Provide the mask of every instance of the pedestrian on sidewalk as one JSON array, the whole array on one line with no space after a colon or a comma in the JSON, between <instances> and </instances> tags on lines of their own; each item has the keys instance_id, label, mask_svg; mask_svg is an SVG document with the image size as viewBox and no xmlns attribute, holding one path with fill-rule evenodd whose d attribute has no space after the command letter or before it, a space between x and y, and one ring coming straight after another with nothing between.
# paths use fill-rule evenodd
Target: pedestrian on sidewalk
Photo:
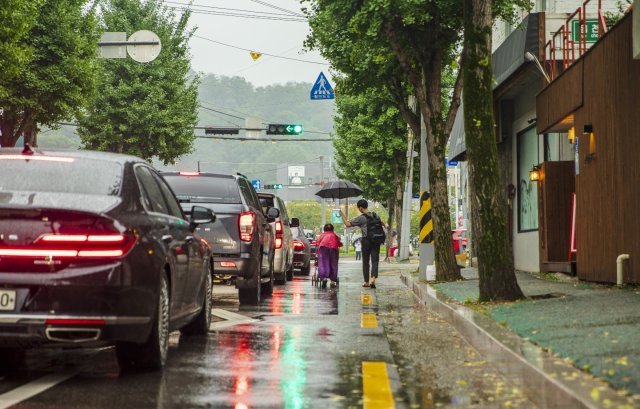
<instances>
[{"instance_id":1,"label":"pedestrian on sidewalk","mask_svg":"<svg viewBox=\"0 0 640 409\"><path fill-rule=\"evenodd\" d=\"M338 270L339 248L342 247L342 243L337 235L334 231L334 227L331 223L323 225L323 233L317 238L318 264L318 276L322 281L323 288L327 286L327 280L330 280L332 287L337 285L338 279Z\"/></svg>"},{"instance_id":2,"label":"pedestrian on sidewalk","mask_svg":"<svg viewBox=\"0 0 640 409\"><path fill-rule=\"evenodd\" d=\"M360 260L361 258L361 252L362 248L361 239L357 239L354 244L354 245L356 260Z\"/></svg>"},{"instance_id":3,"label":"pedestrian on sidewalk","mask_svg":"<svg viewBox=\"0 0 640 409\"><path fill-rule=\"evenodd\" d=\"M381 244L385 242L386 236L383 228L384 224L375 212L369 212L368 207L368 202L362 199L357 202L358 211L361 213L358 217L349 221L341 209L341 217L346 227L359 227L362 231L362 252L364 287L376 288L375 282L378 276L379 253Z\"/></svg>"}]
</instances>

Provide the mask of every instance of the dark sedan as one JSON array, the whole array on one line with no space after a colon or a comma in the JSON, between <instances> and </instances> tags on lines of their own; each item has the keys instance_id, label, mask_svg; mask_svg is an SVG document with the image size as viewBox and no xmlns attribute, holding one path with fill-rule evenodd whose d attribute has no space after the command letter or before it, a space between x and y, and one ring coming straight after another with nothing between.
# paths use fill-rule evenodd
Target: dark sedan
<instances>
[{"instance_id":1,"label":"dark sedan","mask_svg":"<svg viewBox=\"0 0 640 409\"><path fill-rule=\"evenodd\" d=\"M83 151L30 150L27 146L24 150L0 149L0 314L0 366L13 364L26 348L42 346L90 346L114 344L121 367L160 369L164 365L168 349L168 333L180 328L184 334L205 334L209 329L211 301L211 253L208 244L194 235L196 224L213 222L215 216L211 210L193 206L189 223L173 192L153 168L138 157Z\"/></svg>"},{"instance_id":2,"label":"dark sedan","mask_svg":"<svg viewBox=\"0 0 640 409\"><path fill-rule=\"evenodd\" d=\"M292 239L293 249L293 264L294 268L299 270L302 275L309 275L311 267L311 256L310 252L311 246L309 241L300 225L299 219L295 218L292 218L290 224L293 240Z\"/></svg>"}]
</instances>

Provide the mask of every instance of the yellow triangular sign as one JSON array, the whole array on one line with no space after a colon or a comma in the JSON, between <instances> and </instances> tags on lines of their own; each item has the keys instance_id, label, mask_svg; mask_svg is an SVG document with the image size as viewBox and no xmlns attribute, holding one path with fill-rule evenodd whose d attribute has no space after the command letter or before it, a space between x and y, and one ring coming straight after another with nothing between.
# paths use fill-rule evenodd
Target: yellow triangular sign
<instances>
[{"instance_id":1,"label":"yellow triangular sign","mask_svg":"<svg viewBox=\"0 0 640 409\"><path fill-rule=\"evenodd\" d=\"M259 59L262 55L262 53L256 52L250 52L250 54L253 60L255 61Z\"/></svg>"}]
</instances>

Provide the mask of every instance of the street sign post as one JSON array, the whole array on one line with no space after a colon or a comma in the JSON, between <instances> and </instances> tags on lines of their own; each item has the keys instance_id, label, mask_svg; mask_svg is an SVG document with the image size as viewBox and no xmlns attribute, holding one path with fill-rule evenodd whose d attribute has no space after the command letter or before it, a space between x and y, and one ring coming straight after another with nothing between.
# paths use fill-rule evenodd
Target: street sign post
<instances>
[{"instance_id":1,"label":"street sign post","mask_svg":"<svg viewBox=\"0 0 640 409\"><path fill-rule=\"evenodd\" d=\"M311 90L310 95L310 100L317 100L334 99L335 95L334 91L329 82L322 72L321 72Z\"/></svg>"},{"instance_id":2,"label":"street sign post","mask_svg":"<svg viewBox=\"0 0 640 409\"><path fill-rule=\"evenodd\" d=\"M251 182L256 192L259 192L261 189L261 180L252 180Z\"/></svg>"},{"instance_id":3,"label":"street sign post","mask_svg":"<svg viewBox=\"0 0 640 409\"><path fill-rule=\"evenodd\" d=\"M125 50L128 55L134 60L141 63L147 63L156 59L160 53L162 47L160 39L155 33L147 30L141 30L132 34L127 41L125 32L107 32L103 33L98 44L100 51L99 58L126 58Z\"/></svg>"},{"instance_id":4,"label":"street sign post","mask_svg":"<svg viewBox=\"0 0 640 409\"><path fill-rule=\"evenodd\" d=\"M332 224L340 224L342 223L342 219L340 213L340 209L335 209L333 210L332 211L332 215L331 220L332 218Z\"/></svg>"}]
</instances>

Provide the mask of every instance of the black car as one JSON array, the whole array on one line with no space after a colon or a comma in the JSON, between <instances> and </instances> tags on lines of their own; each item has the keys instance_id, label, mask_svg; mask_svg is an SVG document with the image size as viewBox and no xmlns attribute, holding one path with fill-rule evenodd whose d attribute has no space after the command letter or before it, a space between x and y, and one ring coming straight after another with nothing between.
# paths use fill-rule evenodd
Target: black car
<instances>
[{"instance_id":1,"label":"black car","mask_svg":"<svg viewBox=\"0 0 640 409\"><path fill-rule=\"evenodd\" d=\"M188 221L172 191L152 167L137 157L95 152L26 149L0 149L0 303L0 366L13 364L26 348L48 345L59 346L90 346L114 344L121 367L161 369L167 358L169 332L180 329L186 334L206 334L210 323L212 257L208 246L193 234L197 224L212 222L216 217L209 209L193 207Z\"/></svg>"},{"instance_id":2,"label":"black car","mask_svg":"<svg viewBox=\"0 0 640 409\"><path fill-rule=\"evenodd\" d=\"M302 275L309 275L311 267L311 245L301 226L298 218L292 218L290 224L293 240L292 240L294 252L293 261L294 268L298 269Z\"/></svg>"},{"instance_id":3,"label":"black car","mask_svg":"<svg viewBox=\"0 0 640 409\"><path fill-rule=\"evenodd\" d=\"M162 175L175 192L183 207L187 208L195 204L211 209L216 212L217 220L213 223L201 225L197 230L212 246L214 257L214 273L234 277L241 304L258 304L262 295L272 295L274 283L274 269L275 235L270 225L280 214L278 210L272 207L264 212L259 199L251 183L243 177L236 175L227 175L199 172L163 172Z\"/></svg>"}]
</instances>

